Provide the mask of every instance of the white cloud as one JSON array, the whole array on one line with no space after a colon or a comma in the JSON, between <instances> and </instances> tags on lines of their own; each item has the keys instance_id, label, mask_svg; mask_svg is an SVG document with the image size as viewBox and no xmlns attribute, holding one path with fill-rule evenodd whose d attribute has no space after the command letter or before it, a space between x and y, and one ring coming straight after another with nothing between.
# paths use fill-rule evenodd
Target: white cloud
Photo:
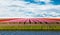
<instances>
[{"instance_id":1,"label":"white cloud","mask_svg":"<svg viewBox=\"0 0 60 35\"><path fill-rule=\"evenodd\" d=\"M1 0L0 0L0 17L41 17L42 16L42 17L60 17L60 14L59 13L60 13L60 5L38 5L38 4L30 3L29 5L28 2L25 2L25 1L12 1L12 0L9 1L7 0L7 1L6 0L5 1L4 0L1 2ZM4 2L3 4L2 2ZM57 11L55 11L56 9ZM59 13L57 11L59 11ZM41 1L42 1L42 0ZM43 0L44 1L44 0ZM12 2L11 2L12 1Z\"/></svg>"}]
</instances>

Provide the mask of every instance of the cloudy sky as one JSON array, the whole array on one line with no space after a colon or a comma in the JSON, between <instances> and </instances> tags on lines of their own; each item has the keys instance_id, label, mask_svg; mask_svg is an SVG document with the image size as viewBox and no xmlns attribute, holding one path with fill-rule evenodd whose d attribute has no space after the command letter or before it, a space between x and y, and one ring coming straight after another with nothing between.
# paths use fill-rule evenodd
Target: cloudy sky
<instances>
[{"instance_id":1,"label":"cloudy sky","mask_svg":"<svg viewBox=\"0 0 60 35\"><path fill-rule=\"evenodd\" d=\"M50 18L48 17L60 17L60 0L0 0L0 15L1 19L3 17L14 17L23 18L27 18L28 17L29 18L34 17L35 18L40 17L44 17L42 18L46 17Z\"/></svg>"}]
</instances>

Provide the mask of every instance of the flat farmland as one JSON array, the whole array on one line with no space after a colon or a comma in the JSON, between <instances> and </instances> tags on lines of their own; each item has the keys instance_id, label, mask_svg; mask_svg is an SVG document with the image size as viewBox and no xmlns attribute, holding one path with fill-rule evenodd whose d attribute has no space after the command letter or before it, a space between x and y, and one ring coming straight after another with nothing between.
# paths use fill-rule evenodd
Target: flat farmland
<instances>
[{"instance_id":1,"label":"flat farmland","mask_svg":"<svg viewBox=\"0 0 60 35\"><path fill-rule=\"evenodd\" d=\"M0 30L33 30L31 29L36 30L48 30L46 29L51 30L60 30L60 19L52 19L40 18L25 18L27 19L23 18L14 18L12 19L1 19L0 22Z\"/></svg>"}]
</instances>

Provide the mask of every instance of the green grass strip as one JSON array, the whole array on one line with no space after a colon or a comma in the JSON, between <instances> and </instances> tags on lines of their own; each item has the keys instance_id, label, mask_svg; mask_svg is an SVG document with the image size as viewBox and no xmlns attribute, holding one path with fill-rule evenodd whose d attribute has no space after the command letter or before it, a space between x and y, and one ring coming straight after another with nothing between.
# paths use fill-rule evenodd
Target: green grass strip
<instances>
[{"instance_id":1,"label":"green grass strip","mask_svg":"<svg viewBox=\"0 0 60 35\"><path fill-rule=\"evenodd\" d=\"M60 26L0 26L0 30L60 30Z\"/></svg>"}]
</instances>

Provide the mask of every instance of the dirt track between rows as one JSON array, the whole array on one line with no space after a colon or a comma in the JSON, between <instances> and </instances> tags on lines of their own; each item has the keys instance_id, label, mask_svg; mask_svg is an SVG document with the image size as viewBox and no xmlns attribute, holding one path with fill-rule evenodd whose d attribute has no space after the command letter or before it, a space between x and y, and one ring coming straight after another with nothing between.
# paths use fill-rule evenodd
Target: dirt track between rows
<instances>
[{"instance_id":1,"label":"dirt track between rows","mask_svg":"<svg viewBox=\"0 0 60 35\"><path fill-rule=\"evenodd\" d=\"M33 23L35 22L30 23L26 22L27 23L21 22L7 22L3 23L5 22L0 22L0 26L45 26L54 25L58 26L56 25L60 26L60 22L58 23L54 22L48 23L43 23L41 22L42 23L37 22L39 23Z\"/></svg>"}]
</instances>

